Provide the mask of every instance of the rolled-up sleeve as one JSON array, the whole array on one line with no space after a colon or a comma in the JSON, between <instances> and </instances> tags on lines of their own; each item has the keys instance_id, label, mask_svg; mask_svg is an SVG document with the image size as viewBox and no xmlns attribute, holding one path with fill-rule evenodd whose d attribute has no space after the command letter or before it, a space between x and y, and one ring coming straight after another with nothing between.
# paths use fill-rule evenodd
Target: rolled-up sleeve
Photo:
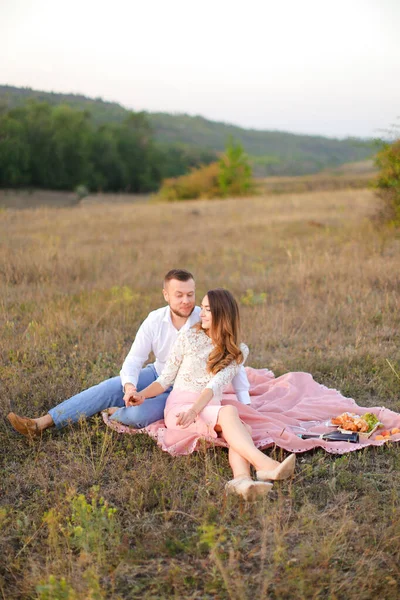
<instances>
[{"instance_id":1,"label":"rolled-up sleeve","mask_svg":"<svg viewBox=\"0 0 400 600\"><path fill-rule=\"evenodd\" d=\"M152 341L153 337L151 331L151 324L148 317L142 324L137 332L135 339L127 356L125 359L120 372L121 382L123 389L126 383L131 383L136 386L141 369L145 361L147 360L152 349Z\"/></svg>"},{"instance_id":2,"label":"rolled-up sleeve","mask_svg":"<svg viewBox=\"0 0 400 600\"><path fill-rule=\"evenodd\" d=\"M246 372L244 367L242 363L239 367L238 373L233 377L232 381L232 385L236 394L238 401L244 404L250 404L251 402L249 392L250 386Z\"/></svg>"}]
</instances>

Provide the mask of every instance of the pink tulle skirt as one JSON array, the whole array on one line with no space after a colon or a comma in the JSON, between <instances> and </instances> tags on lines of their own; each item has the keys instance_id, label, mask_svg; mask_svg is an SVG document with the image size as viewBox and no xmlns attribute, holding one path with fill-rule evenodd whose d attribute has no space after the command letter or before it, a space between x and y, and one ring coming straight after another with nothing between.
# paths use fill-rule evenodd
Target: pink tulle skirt
<instances>
[{"instance_id":1,"label":"pink tulle skirt","mask_svg":"<svg viewBox=\"0 0 400 600\"><path fill-rule=\"evenodd\" d=\"M173 389L167 400L164 412L164 422L171 435L171 441L176 431L180 431L193 432L200 436L217 438L214 428L217 422L218 414L221 407L220 401L213 398L197 417L194 423L185 428L176 425L177 417L178 413L182 413L187 411L192 408L200 393L184 391L184 390Z\"/></svg>"},{"instance_id":2,"label":"pink tulle skirt","mask_svg":"<svg viewBox=\"0 0 400 600\"><path fill-rule=\"evenodd\" d=\"M360 415L372 411L383 424L384 429L400 428L400 414L380 406L366 408L357 405L354 400L343 396L337 391L317 383L309 373L294 372L275 378L272 372L265 369L259 370L247 367L246 370L250 384L251 405L244 405L238 402L232 388L226 390L222 400L222 406L229 404L236 406L240 419L252 429L252 437L256 446L261 449L277 446L291 452L300 453L320 446L328 452L341 454L363 448L370 445L383 445L385 441L376 439L379 430L369 438L360 438L360 442L356 444L345 442L331 442L320 439L303 440L297 436L302 433L311 433L320 434L336 430L329 425L330 419L344 412L356 413ZM198 448L200 444L227 446L225 440L217 435L214 428L221 405L210 403L198 417L195 423L186 429L176 427L176 412L183 412L191 407L198 395L173 389L167 402L165 413L165 421L159 421L141 430L135 430L108 419L108 415L103 412L103 418L107 425L120 432L133 434L145 432L155 439L162 449L174 455L191 453ZM400 434L391 435L390 441L400 441Z\"/></svg>"}]
</instances>

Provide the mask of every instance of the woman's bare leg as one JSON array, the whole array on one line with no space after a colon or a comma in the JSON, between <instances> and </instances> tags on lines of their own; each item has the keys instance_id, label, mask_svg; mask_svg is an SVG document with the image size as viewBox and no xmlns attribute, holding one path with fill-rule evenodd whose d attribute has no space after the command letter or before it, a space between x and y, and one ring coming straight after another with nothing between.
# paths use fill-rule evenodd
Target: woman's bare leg
<instances>
[{"instance_id":1,"label":"woman's bare leg","mask_svg":"<svg viewBox=\"0 0 400 600\"><path fill-rule=\"evenodd\" d=\"M250 462L240 453L230 446L229 449L229 460L233 473L233 479L227 482L225 486L226 493L230 494L232 493L240 496L249 502L265 497L272 489L272 483L264 481L253 481L250 474ZM243 429L250 435L251 431L251 427L240 422ZM218 421L214 428L218 433L222 433L222 428Z\"/></svg>"},{"instance_id":2,"label":"woman's bare leg","mask_svg":"<svg viewBox=\"0 0 400 600\"><path fill-rule=\"evenodd\" d=\"M233 474L233 479L240 478L250 478L250 463L239 454L232 448L229 448L229 461Z\"/></svg>"},{"instance_id":3,"label":"woman's bare leg","mask_svg":"<svg viewBox=\"0 0 400 600\"><path fill-rule=\"evenodd\" d=\"M256 448L249 432L243 424L240 419L236 408L229 405L221 408L218 415L217 424L221 427L223 435L225 439L233 450L252 465L258 471L262 471L265 476L267 472L270 479L278 479L282 477L279 471L281 463L270 458Z\"/></svg>"},{"instance_id":4,"label":"woman's bare leg","mask_svg":"<svg viewBox=\"0 0 400 600\"><path fill-rule=\"evenodd\" d=\"M271 490L273 486L271 482L253 481L250 475L250 463L234 450L229 447L229 460L233 473L233 479L227 482L225 486L225 493L239 495L247 501L252 502L266 496Z\"/></svg>"}]
</instances>

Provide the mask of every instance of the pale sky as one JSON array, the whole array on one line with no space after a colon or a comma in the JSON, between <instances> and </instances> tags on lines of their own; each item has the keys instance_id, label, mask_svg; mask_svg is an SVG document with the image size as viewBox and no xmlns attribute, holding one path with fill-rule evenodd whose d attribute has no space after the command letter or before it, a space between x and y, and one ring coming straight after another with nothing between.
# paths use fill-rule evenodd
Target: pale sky
<instances>
[{"instance_id":1,"label":"pale sky","mask_svg":"<svg viewBox=\"0 0 400 600\"><path fill-rule=\"evenodd\" d=\"M118 102L129 109L195 114L249 128L285 131L343 137L348 135L365 137L382 135L400 116L400 0L165 0L4 0L0 0L0 83L56 92L71 92Z\"/></svg>"}]
</instances>

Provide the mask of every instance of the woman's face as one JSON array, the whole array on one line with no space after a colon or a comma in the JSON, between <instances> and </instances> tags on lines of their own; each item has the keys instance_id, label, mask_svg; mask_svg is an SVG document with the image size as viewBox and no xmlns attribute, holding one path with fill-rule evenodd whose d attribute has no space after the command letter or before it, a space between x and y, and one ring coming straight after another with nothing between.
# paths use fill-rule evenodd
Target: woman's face
<instances>
[{"instance_id":1,"label":"woman's face","mask_svg":"<svg viewBox=\"0 0 400 600\"><path fill-rule=\"evenodd\" d=\"M205 330L209 330L211 329L212 321L212 316L209 303L208 296L206 295L203 299L201 303L201 308L200 315L202 328Z\"/></svg>"}]
</instances>

